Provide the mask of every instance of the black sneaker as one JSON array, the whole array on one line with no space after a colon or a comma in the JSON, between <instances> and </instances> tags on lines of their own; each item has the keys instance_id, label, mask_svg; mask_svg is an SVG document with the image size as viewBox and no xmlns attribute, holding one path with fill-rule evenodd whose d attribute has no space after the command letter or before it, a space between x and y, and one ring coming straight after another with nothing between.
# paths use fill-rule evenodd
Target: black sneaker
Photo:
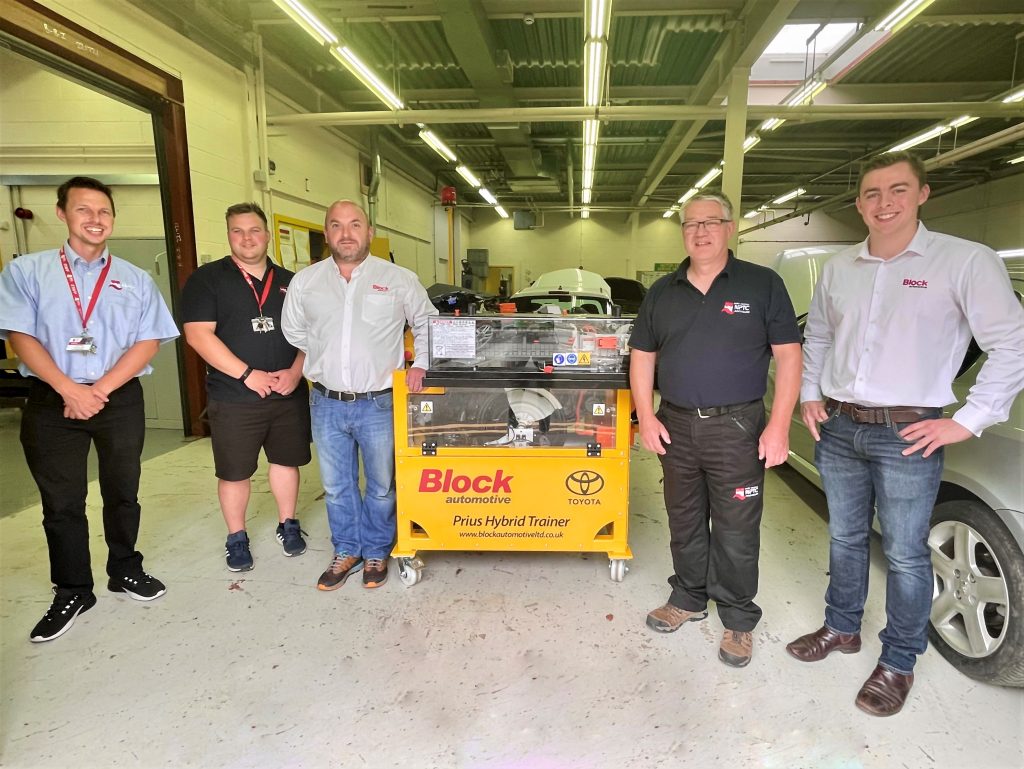
<instances>
[{"instance_id":1,"label":"black sneaker","mask_svg":"<svg viewBox=\"0 0 1024 769\"><path fill-rule=\"evenodd\" d=\"M151 601L163 595L166 591L165 585L159 580L140 570L139 572L131 576L111 577L108 582L108 590L112 592L123 592L131 598L141 601Z\"/></svg>"},{"instance_id":2,"label":"black sneaker","mask_svg":"<svg viewBox=\"0 0 1024 769\"><path fill-rule=\"evenodd\" d=\"M62 635L70 629L78 615L87 611L96 605L97 599L92 592L78 592L57 594L48 610L30 633L30 642L39 643L52 640Z\"/></svg>"},{"instance_id":3,"label":"black sneaker","mask_svg":"<svg viewBox=\"0 0 1024 769\"><path fill-rule=\"evenodd\" d=\"M290 557L300 555L306 551L307 545L302 535L307 533L302 530L297 519L288 519L278 525L276 533L277 541L282 545L283 551L285 556Z\"/></svg>"},{"instance_id":4,"label":"black sneaker","mask_svg":"<svg viewBox=\"0 0 1024 769\"><path fill-rule=\"evenodd\" d=\"M335 554L330 565L319 578L317 586L319 590L328 591L340 588L351 574L358 572L363 568L362 557L350 555L346 553Z\"/></svg>"},{"instance_id":5,"label":"black sneaker","mask_svg":"<svg viewBox=\"0 0 1024 769\"><path fill-rule=\"evenodd\" d=\"M227 568L232 572L249 571L255 566L249 547L249 540L246 532L242 530L228 535L225 552Z\"/></svg>"}]
</instances>

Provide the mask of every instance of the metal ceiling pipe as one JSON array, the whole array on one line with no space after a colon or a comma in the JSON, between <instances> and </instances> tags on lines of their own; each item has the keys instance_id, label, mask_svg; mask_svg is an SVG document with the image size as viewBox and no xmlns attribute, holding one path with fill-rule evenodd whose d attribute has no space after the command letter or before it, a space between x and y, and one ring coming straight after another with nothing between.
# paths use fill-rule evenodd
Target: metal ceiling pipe
<instances>
[{"instance_id":1,"label":"metal ceiling pipe","mask_svg":"<svg viewBox=\"0 0 1024 769\"><path fill-rule=\"evenodd\" d=\"M599 108L575 107L519 107L509 108L413 110L315 113L280 115L269 118L270 125L404 125L420 123L437 124L572 122L593 119L604 121L660 121L698 119L724 119L727 107L722 106L607 106ZM777 105L756 105L748 107L748 119L753 120L775 117L791 120L849 120L939 119L968 114L978 117L1024 117L1024 104L995 102L943 102L899 105L896 111L893 104L821 105L807 105L792 107Z\"/></svg>"}]
</instances>

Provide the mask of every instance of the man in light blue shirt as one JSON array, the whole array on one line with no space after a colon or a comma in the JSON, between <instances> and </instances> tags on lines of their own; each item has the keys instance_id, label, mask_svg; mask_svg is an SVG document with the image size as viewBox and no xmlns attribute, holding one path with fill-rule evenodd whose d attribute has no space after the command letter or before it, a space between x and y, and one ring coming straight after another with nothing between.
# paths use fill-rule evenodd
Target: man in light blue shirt
<instances>
[{"instance_id":1,"label":"man in light blue shirt","mask_svg":"<svg viewBox=\"0 0 1024 769\"><path fill-rule=\"evenodd\" d=\"M140 517L138 492L145 425L143 396L138 377L152 372L149 364L160 344L178 337L178 331L152 279L144 271L110 254L105 244L113 229L115 211L111 189L96 179L75 176L57 190L57 216L68 226L68 240L58 249L23 255L0 273L0 337L7 340L21 361L20 371L31 379L31 387L21 426L21 440L29 467L40 491L55 599L29 636L32 642L50 641L68 631L77 616L95 606L86 513L87 459L91 443L98 455L109 590L145 602L165 594L165 585L142 570L142 555L135 549Z\"/></svg>"}]
</instances>

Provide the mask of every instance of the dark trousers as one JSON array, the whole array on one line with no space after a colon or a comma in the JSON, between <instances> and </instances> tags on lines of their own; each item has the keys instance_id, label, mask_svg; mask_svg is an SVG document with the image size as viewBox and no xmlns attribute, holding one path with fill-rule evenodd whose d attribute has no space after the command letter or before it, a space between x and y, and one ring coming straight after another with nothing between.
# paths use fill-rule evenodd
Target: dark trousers
<instances>
[{"instance_id":1,"label":"dark trousers","mask_svg":"<svg viewBox=\"0 0 1024 769\"><path fill-rule=\"evenodd\" d=\"M757 592L760 531L764 489L764 465L757 455L758 439L765 426L764 408L760 401L723 415L705 418L663 402L658 414L672 440L661 457L664 473L664 493L669 525L674 572L669 581L673 591L668 602L687 611L704 611L709 599L716 601L719 616L726 629L750 632L763 614L753 600Z\"/></svg>"},{"instance_id":2,"label":"dark trousers","mask_svg":"<svg viewBox=\"0 0 1024 769\"><path fill-rule=\"evenodd\" d=\"M40 491L43 515L43 524L49 551L51 580L60 592L91 591L93 587L86 508L87 484L87 459L91 444L95 443L99 464L99 481L103 504L104 535L108 549L107 572L111 578L135 574L141 570L142 555L135 550L140 518L138 493L145 428L143 393L138 379L133 379L110 395L109 401L99 413L87 420L68 419L63 416L63 402L59 394L41 380L34 379L22 419L20 436L29 468Z\"/></svg>"}]
</instances>

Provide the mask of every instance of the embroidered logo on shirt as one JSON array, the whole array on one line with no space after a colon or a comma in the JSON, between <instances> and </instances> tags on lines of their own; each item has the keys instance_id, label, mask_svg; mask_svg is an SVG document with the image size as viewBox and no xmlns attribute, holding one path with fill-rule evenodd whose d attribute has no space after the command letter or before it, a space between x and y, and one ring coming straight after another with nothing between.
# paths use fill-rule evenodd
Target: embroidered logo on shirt
<instances>
[{"instance_id":1,"label":"embroidered logo on shirt","mask_svg":"<svg viewBox=\"0 0 1024 769\"><path fill-rule=\"evenodd\" d=\"M123 289L122 281L115 279L111 279L110 284L109 282L109 287L119 291Z\"/></svg>"},{"instance_id":2,"label":"embroidered logo on shirt","mask_svg":"<svg viewBox=\"0 0 1024 769\"><path fill-rule=\"evenodd\" d=\"M372 284L372 289L379 293L385 293L389 291L389 287L375 284Z\"/></svg>"},{"instance_id":3,"label":"embroidered logo on shirt","mask_svg":"<svg viewBox=\"0 0 1024 769\"><path fill-rule=\"evenodd\" d=\"M287 287L281 287L280 286L279 291L281 294L286 294L287 290Z\"/></svg>"},{"instance_id":4,"label":"embroidered logo on shirt","mask_svg":"<svg viewBox=\"0 0 1024 769\"><path fill-rule=\"evenodd\" d=\"M750 314L750 304L746 303L726 301L722 309L722 312L728 314Z\"/></svg>"},{"instance_id":5,"label":"embroidered logo on shirt","mask_svg":"<svg viewBox=\"0 0 1024 769\"><path fill-rule=\"evenodd\" d=\"M759 496L759 486L748 486L746 487L737 487L734 492L733 499L743 500Z\"/></svg>"},{"instance_id":6,"label":"embroidered logo on shirt","mask_svg":"<svg viewBox=\"0 0 1024 769\"><path fill-rule=\"evenodd\" d=\"M903 282L903 287L918 288L927 288L928 284L927 280L916 280L908 278L905 278Z\"/></svg>"}]
</instances>

